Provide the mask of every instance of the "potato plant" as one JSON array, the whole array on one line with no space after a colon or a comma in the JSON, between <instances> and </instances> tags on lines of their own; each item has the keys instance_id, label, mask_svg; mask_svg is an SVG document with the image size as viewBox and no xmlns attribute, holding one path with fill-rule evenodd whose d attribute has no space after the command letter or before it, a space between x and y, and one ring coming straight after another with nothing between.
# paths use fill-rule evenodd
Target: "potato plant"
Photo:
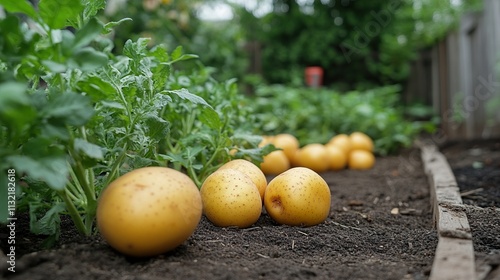
<instances>
[{"instance_id":1,"label":"potato plant","mask_svg":"<svg viewBox=\"0 0 500 280\"><path fill-rule=\"evenodd\" d=\"M407 119L404 113L405 109L400 103L400 87L396 85L381 87L363 91L340 92L326 88L317 89L293 87L289 87L281 85L261 85L256 88L256 97L253 104L254 115L261 125L264 134L290 133L297 137L301 145L312 143L325 143L333 136L339 134L349 134L355 131L362 131L374 140L374 150L377 154L384 155L397 152L400 148L409 146L417 135L422 132L433 132L436 128L436 121L412 121Z\"/></svg>"},{"instance_id":2,"label":"potato plant","mask_svg":"<svg viewBox=\"0 0 500 280\"><path fill-rule=\"evenodd\" d=\"M187 173L199 187L206 176L232 157L244 157L259 161L269 148L257 148L261 138L246 132L253 131L234 81L219 82L211 78L209 69L195 62L198 56L184 53L181 46L169 51L164 45L150 46L147 37L124 43L123 53L114 53L114 45L110 38L112 29L128 19L103 24L96 17L97 12L105 7L105 0L58 1L44 0L36 8L27 1L0 0L0 4L7 12L6 17L0 20L0 156L0 170L4 174L10 169L15 169L23 186L18 188L18 210L28 210L31 218L31 228L34 233L50 235L49 243L58 238L61 214L70 215L77 229L86 236L94 233L97 198L102 189L125 172L146 166L168 166ZM2 211L0 222L6 220L7 214ZM232 156L228 151L236 147L238 151ZM2 199L1 211L7 209Z\"/></svg>"}]
</instances>

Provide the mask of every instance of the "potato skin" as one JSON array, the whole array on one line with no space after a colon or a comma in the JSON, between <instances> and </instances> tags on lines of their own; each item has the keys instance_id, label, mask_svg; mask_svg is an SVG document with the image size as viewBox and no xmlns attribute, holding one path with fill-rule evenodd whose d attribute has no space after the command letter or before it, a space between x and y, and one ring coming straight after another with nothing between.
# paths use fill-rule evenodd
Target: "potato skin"
<instances>
[{"instance_id":1,"label":"potato skin","mask_svg":"<svg viewBox=\"0 0 500 280\"><path fill-rule=\"evenodd\" d=\"M254 183L258 189L262 200L264 196L265 190L267 186L267 178L263 172L258 166L247 160L241 159L236 159L228 162L221 166L218 170L227 169L235 169L245 174L250 177L250 178Z\"/></svg>"},{"instance_id":2,"label":"potato skin","mask_svg":"<svg viewBox=\"0 0 500 280\"><path fill-rule=\"evenodd\" d=\"M215 225L221 227L235 226L241 228L245 228L250 226L256 222L260 216L262 211L262 201L258 189L249 177L240 171L233 169L219 169L206 178L200 190L203 203L203 212L208 219Z\"/></svg>"},{"instance_id":3,"label":"potato skin","mask_svg":"<svg viewBox=\"0 0 500 280\"><path fill-rule=\"evenodd\" d=\"M202 203L199 191L193 181L186 175L173 169L162 167L147 167L134 170L121 176L111 183L102 193L99 198L97 210L97 225L101 235L111 247L124 254L137 257L146 257L161 254L171 250L180 245L192 235L199 223L202 213Z\"/></svg>"},{"instance_id":4,"label":"potato skin","mask_svg":"<svg viewBox=\"0 0 500 280\"><path fill-rule=\"evenodd\" d=\"M301 167L294 167L277 176L269 182L264 198L264 206L269 216L278 223L294 226L312 226L324 222L329 215L331 203L331 193L328 185L321 176L309 168Z\"/></svg>"}]
</instances>

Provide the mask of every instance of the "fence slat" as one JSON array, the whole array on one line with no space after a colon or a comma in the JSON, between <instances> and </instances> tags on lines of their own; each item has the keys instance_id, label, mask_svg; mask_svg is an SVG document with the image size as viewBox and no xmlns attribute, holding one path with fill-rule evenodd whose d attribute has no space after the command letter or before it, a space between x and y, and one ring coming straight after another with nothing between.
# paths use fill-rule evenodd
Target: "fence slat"
<instances>
[{"instance_id":1,"label":"fence slat","mask_svg":"<svg viewBox=\"0 0 500 280\"><path fill-rule=\"evenodd\" d=\"M410 80L404 100L426 100L441 117L441 133L445 135L447 140L465 140L495 138L500 138L500 114L496 108L491 109L492 104L500 104L500 74L494 69L500 67L500 0L484 0L484 7L483 11L467 13L462 17L458 28L452 31L442 40L429 50L423 50L412 68ZM410 86L421 83L416 87L410 88ZM428 91L431 91L431 95L428 99Z\"/></svg>"}]
</instances>

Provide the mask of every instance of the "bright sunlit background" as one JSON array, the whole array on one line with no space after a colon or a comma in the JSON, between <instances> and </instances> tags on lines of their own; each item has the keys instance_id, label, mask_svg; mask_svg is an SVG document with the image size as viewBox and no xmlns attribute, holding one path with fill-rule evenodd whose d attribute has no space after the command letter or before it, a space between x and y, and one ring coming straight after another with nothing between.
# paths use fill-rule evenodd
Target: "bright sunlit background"
<instances>
[{"instance_id":1,"label":"bright sunlit background","mask_svg":"<svg viewBox=\"0 0 500 280\"><path fill-rule=\"evenodd\" d=\"M213 21L228 20L233 17L233 12L231 6L223 1L216 1L213 3L205 4L200 7L198 11L198 15L200 19ZM259 17L268 13L272 12L272 0L229 0L228 2L232 4L237 5L244 6L247 10L252 11L255 16Z\"/></svg>"}]
</instances>

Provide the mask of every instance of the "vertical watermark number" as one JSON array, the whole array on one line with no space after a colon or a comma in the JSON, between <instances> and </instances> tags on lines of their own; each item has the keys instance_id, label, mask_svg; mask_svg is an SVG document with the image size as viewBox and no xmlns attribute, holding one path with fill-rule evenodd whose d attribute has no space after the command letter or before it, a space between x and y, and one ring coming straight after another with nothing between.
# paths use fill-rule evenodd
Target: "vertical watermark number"
<instances>
[{"instance_id":1,"label":"vertical watermark number","mask_svg":"<svg viewBox=\"0 0 500 280\"><path fill-rule=\"evenodd\" d=\"M16 203L16 169L8 169L7 174L8 183L7 181L8 199L8 211L7 226L9 230L9 233L7 242L8 246L7 255L8 270L15 273L16 257L16 249L15 245L16 241L16 222L17 218L15 217Z\"/></svg>"}]
</instances>

